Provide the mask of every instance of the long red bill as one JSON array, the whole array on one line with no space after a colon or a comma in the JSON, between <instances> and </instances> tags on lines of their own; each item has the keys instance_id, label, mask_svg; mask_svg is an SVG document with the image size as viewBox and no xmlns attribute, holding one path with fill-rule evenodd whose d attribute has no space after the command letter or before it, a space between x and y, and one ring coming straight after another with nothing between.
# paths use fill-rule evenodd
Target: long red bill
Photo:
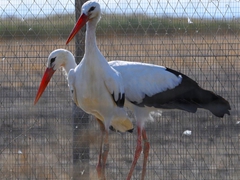
<instances>
[{"instance_id":1,"label":"long red bill","mask_svg":"<svg viewBox=\"0 0 240 180\"><path fill-rule=\"evenodd\" d=\"M50 81L51 78L56 70L53 69L53 67L51 68L47 68L43 76L38 90L34 103L34 105L37 103L45 89Z\"/></svg>"},{"instance_id":2,"label":"long red bill","mask_svg":"<svg viewBox=\"0 0 240 180\"><path fill-rule=\"evenodd\" d=\"M86 24L89 19L88 20L88 16L83 13L79 18L73 29L68 38L66 42L66 45L70 42L81 28Z\"/></svg>"}]
</instances>

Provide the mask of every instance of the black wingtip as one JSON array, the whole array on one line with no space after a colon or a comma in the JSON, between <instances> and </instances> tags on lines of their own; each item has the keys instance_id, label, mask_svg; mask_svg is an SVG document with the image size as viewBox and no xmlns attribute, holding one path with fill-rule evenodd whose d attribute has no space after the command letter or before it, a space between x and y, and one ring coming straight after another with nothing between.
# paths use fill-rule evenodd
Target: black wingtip
<instances>
[{"instance_id":1,"label":"black wingtip","mask_svg":"<svg viewBox=\"0 0 240 180\"><path fill-rule=\"evenodd\" d=\"M111 125L109 128L111 131L117 132L121 133L121 132L117 130ZM127 130L127 132L132 133L133 133L134 128L133 128L129 130Z\"/></svg>"},{"instance_id":2,"label":"black wingtip","mask_svg":"<svg viewBox=\"0 0 240 180\"><path fill-rule=\"evenodd\" d=\"M118 107L123 107L125 102L125 93L121 94L122 93L119 93L117 102L114 97L114 93L113 91L112 97L114 101Z\"/></svg>"},{"instance_id":3,"label":"black wingtip","mask_svg":"<svg viewBox=\"0 0 240 180\"><path fill-rule=\"evenodd\" d=\"M112 126L111 126L108 128L112 131L116 132L117 130Z\"/></svg>"},{"instance_id":4,"label":"black wingtip","mask_svg":"<svg viewBox=\"0 0 240 180\"><path fill-rule=\"evenodd\" d=\"M209 93L211 93L213 98L212 98L213 100L209 103L210 104L206 106L206 110L207 109L212 112L215 116L222 118L223 118L226 113L226 115L230 115L230 113L231 107L228 101L222 97L212 92Z\"/></svg>"},{"instance_id":5,"label":"black wingtip","mask_svg":"<svg viewBox=\"0 0 240 180\"><path fill-rule=\"evenodd\" d=\"M133 133L134 128L131 129L126 132Z\"/></svg>"}]
</instances>

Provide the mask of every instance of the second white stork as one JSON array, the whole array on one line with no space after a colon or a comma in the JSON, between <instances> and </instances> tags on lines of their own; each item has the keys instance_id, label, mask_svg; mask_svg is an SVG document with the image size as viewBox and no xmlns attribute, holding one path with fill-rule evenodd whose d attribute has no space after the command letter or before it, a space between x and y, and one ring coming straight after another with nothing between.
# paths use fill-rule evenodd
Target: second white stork
<instances>
[{"instance_id":1,"label":"second white stork","mask_svg":"<svg viewBox=\"0 0 240 180\"><path fill-rule=\"evenodd\" d=\"M56 49L50 53L49 58L48 56L47 66L46 70L44 74L37 93L34 103L35 104L37 103L48 84L55 71L61 67L64 69L66 74L68 74L70 70L75 68L77 65L75 61L75 59L73 55L70 51L63 49ZM101 138L99 156L97 167L98 178L99 177L104 179L104 167L106 160L108 152L108 143L109 142L105 141L103 154L102 152L103 136L104 134L107 130L103 124L103 119L101 119L101 117L95 115L97 121L100 127L101 132L100 137ZM118 115L113 117L110 128L115 130L119 132L132 132L133 128L133 126L131 120L125 116L123 117L122 117ZM75 95L76 91L75 86L73 91L73 87L71 81L70 83L70 88L71 92ZM74 98L73 98L77 104L78 106L78 101ZM81 88L77 90L81 92ZM101 104L96 104L99 105Z\"/></svg>"},{"instance_id":2,"label":"second white stork","mask_svg":"<svg viewBox=\"0 0 240 180\"><path fill-rule=\"evenodd\" d=\"M185 75L181 73L165 67L150 64L119 61L111 62L108 65L106 60L97 47L95 34L96 26L100 18L101 11L99 3L92 1L88 1L82 5L82 12L66 43L67 45L82 27L87 24L85 43L85 53L84 58L85 67L81 69L82 71L82 75L88 76L91 71L91 79L93 83L98 85L98 95L109 100L105 101L105 106L110 111L116 111L112 108L113 103L110 99L112 94L116 95L114 89L118 89L120 86L119 97L113 97L113 99L121 99L121 94L125 93L125 104L120 103L132 111L136 118L137 124L138 139L134 157L127 179L130 180L135 166L142 150L142 139L144 142L144 146L143 151L144 155L143 164L142 175L141 179L144 179L146 170L147 159L149 151L149 144L144 126L144 124L150 117L150 113L162 109L177 109L195 113L199 107L208 110L218 117L222 117L226 114L230 114L230 105L224 98L210 91L202 89L197 83ZM72 81L73 88L78 81L78 77L74 75L78 69L69 73L70 77L71 75L73 80L70 79L70 85ZM82 88L91 89L93 84L85 84L81 84ZM83 98L80 92L76 92L75 96L76 100Z\"/></svg>"}]
</instances>

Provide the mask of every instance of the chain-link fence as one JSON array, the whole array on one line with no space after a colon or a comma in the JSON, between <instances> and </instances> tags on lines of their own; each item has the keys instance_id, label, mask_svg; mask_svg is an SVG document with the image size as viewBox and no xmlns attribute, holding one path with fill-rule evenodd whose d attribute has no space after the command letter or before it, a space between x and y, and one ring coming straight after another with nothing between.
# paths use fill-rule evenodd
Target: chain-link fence
<instances>
[{"instance_id":1,"label":"chain-link fence","mask_svg":"<svg viewBox=\"0 0 240 180\"><path fill-rule=\"evenodd\" d=\"M166 66L184 73L196 81L204 88L213 91L227 99L231 105L231 115L220 119L213 116L209 112L201 110L194 114L177 111L166 111L153 122L146 123L146 128L150 143L150 152L148 161L146 179L156 180L161 179L212 179L224 179L238 180L240 175L240 119L238 118L240 78L240 64L239 60L240 38L240 2L236 0L223 1L219 0L185 1L181 0L155 1L140 0L134 1L109 0L100 2L102 10L102 17L97 29L97 44L107 60L119 59L129 61L147 62ZM99 150L99 135L100 131L95 120L85 114L80 116L72 113L75 107L72 102L64 73L58 70L38 103L33 107L34 99L41 79L46 66L47 58L50 52L58 48L65 48L76 54L83 49L84 41L78 40L78 50L73 43L65 47L65 42L75 22L75 2L66 0L30 1L8 1L0 1L0 51L1 55L0 63L0 179L65 179L97 179L96 167ZM136 130L131 134L121 134L110 132L110 150L107 162L106 175L108 179L126 179L132 161L136 143ZM132 179L140 179L142 160L140 156ZM75 155L75 150L87 147L87 159ZM77 115L80 120L86 119L87 125L73 123ZM83 54L79 53L77 58L81 59ZM77 7L77 16L81 8ZM87 166L81 167L84 162Z\"/></svg>"}]
</instances>

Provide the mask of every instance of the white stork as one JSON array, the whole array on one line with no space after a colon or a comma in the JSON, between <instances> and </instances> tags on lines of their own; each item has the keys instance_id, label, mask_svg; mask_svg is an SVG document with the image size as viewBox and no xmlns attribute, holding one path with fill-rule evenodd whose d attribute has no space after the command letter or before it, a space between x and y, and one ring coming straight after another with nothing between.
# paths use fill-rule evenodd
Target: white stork
<instances>
[{"instance_id":1,"label":"white stork","mask_svg":"<svg viewBox=\"0 0 240 180\"><path fill-rule=\"evenodd\" d=\"M47 67L40 84L34 103L35 104L37 103L48 84L55 71L61 67L65 70L66 75L68 74L70 70L75 68L77 65L75 61L75 59L73 55L70 51L63 49L56 49L50 53L47 63ZM118 115L119 116L114 116L112 122L111 120L111 124L110 129L113 129L119 132L131 132L133 131L133 127L132 123L130 119L125 117L126 116L122 117ZM97 121L99 124L101 132L101 136L100 149L99 158L97 167L97 171L99 178L102 176L102 166L106 161L108 150L108 148L104 147L104 151L102 155L102 152L103 136L106 131L105 127L103 124L103 119L100 117L95 116ZM71 88L70 89L73 94L74 94L77 92ZM108 146L108 145L106 141L104 146ZM75 103L78 103L74 97ZM81 88L77 90L81 92Z\"/></svg>"},{"instance_id":2,"label":"white stork","mask_svg":"<svg viewBox=\"0 0 240 180\"><path fill-rule=\"evenodd\" d=\"M83 91L78 92L77 88L85 89L85 92L89 94L89 92L97 94L96 98L101 100L104 96L105 100L103 112L107 109L114 112L120 110L120 108L114 108L113 103L111 100L112 96L115 101L118 99L122 102L123 94L125 94L125 104L122 104L133 112L137 121L137 130L138 134L137 145L133 161L127 179L130 180L135 166L142 150L141 142L144 141L144 146L143 150L144 156L142 174L142 180L145 176L147 159L150 147L147 139L146 132L144 128L144 124L150 117L150 113L162 109L177 109L195 113L199 107L208 110L218 117L222 117L226 114L230 114L229 110L231 109L229 103L223 98L210 91L202 89L197 83L185 75L181 73L165 67L150 64L119 61L109 62L108 65L106 60L97 47L95 34L96 26L100 18L101 11L99 3L92 1L88 1L82 5L82 12L67 41L66 44L68 44L82 27L87 24L85 43L85 53L82 63L81 75L84 76L86 81L91 79L92 84L83 83L79 83L83 80L78 76L80 68L76 68L69 72L69 82L76 93L74 97L76 102L80 101L84 95ZM102 105L102 101L96 101L95 106L91 105L92 111ZM94 92L92 86L98 88L98 92ZM117 98L115 91L120 94ZM89 103L87 101L81 103ZM109 119L109 117L102 117Z\"/></svg>"}]
</instances>

